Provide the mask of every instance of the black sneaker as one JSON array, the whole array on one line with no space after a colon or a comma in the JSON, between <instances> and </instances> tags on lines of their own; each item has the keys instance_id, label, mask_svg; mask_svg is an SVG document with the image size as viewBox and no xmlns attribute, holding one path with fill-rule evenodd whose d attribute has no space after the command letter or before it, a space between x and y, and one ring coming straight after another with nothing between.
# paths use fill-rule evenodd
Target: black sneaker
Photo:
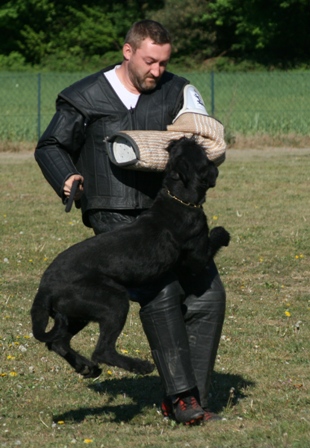
<instances>
[{"instance_id":1,"label":"black sneaker","mask_svg":"<svg viewBox=\"0 0 310 448\"><path fill-rule=\"evenodd\" d=\"M204 413L203 422L216 421L223 420L223 418L217 414L205 409L204 408Z\"/></svg>"},{"instance_id":2,"label":"black sneaker","mask_svg":"<svg viewBox=\"0 0 310 448\"><path fill-rule=\"evenodd\" d=\"M170 397L165 396L161 404L161 410L164 417L175 418L173 406L172 401ZM221 417L217 414L210 411L206 409L202 409L204 413L203 416L202 421L200 418L198 422L203 421L201 422L217 421L222 420L222 417Z\"/></svg>"},{"instance_id":3,"label":"black sneaker","mask_svg":"<svg viewBox=\"0 0 310 448\"><path fill-rule=\"evenodd\" d=\"M203 420L204 415L204 411L199 404L194 396L188 392L182 394L176 398L173 402L170 398L166 397L163 401L161 405L161 409L164 416L174 418L178 423L182 423L186 425L191 425L199 423Z\"/></svg>"},{"instance_id":4,"label":"black sneaker","mask_svg":"<svg viewBox=\"0 0 310 448\"><path fill-rule=\"evenodd\" d=\"M172 401L171 400L169 397L165 396L161 404L161 411L164 417L169 417L169 418L173 417Z\"/></svg>"}]
</instances>

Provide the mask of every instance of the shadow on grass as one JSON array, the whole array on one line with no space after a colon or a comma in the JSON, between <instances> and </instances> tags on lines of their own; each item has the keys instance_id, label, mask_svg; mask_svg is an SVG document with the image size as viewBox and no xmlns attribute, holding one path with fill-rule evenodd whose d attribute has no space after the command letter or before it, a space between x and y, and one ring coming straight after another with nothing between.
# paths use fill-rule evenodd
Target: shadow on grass
<instances>
[{"instance_id":1,"label":"shadow on grass","mask_svg":"<svg viewBox=\"0 0 310 448\"><path fill-rule=\"evenodd\" d=\"M235 406L238 401L243 399L247 397L246 391L249 387L253 387L256 383L253 381L244 379L242 376L233 374L225 373L214 372L210 389L209 408L214 412L219 413L223 411L226 407L231 407Z\"/></svg>"},{"instance_id":2,"label":"shadow on grass","mask_svg":"<svg viewBox=\"0 0 310 448\"><path fill-rule=\"evenodd\" d=\"M138 414L142 413L145 408L151 409L155 406L159 408L163 395L161 383L159 377L155 376L114 379L107 380L100 383L95 383L88 386L91 390L104 397L106 405L97 407L81 407L58 415L54 415L53 420L71 421L79 423L88 418L99 418L102 420L117 422L128 422L134 418ZM214 412L221 412L228 405L231 407L235 405L237 401L246 397L246 388L256 385L254 382L246 380L239 375L220 373L214 373L211 390L210 405L210 409ZM112 404L122 394L126 399L130 398L133 403L125 404ZM233 387L234 391L233 397L230 392Z\"/></svg>"}]
</instances>

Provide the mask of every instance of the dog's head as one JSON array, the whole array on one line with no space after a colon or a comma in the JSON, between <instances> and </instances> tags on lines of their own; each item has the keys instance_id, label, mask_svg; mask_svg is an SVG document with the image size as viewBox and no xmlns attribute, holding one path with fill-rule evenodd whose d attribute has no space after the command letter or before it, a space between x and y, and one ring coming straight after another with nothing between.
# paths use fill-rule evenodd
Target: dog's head
<instances>
[{"instance_id":1,"label":"dog's head","mask_svg":"<svg viewBox=\"0 0 310 448\"><path fill-rule=\"evenodd\" d=\"M164 186L174 195L185 202L201 204L205 201L206 192L209 188L213 188L216 184L216 180L218 175L218 170L214 163L209 161L206 155L204 148L196 141L194 137L191 138L183 137L179 139L171 141L167 148L169 154L169 158L165 172Z\"/></svg>"}]
</instances>

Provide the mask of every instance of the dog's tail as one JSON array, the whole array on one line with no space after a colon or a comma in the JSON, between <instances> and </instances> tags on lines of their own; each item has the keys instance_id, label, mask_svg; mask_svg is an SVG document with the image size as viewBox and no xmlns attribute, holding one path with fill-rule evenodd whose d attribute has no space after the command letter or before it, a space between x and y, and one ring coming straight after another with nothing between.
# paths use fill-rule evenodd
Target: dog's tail
<instances>
[{"instance_id":1,"label":"dog's tail","mask_svg":"<svg viewBox=\"0 0 310 448\"><path fill-rule=\"evenodd\" d=\"M62 314L57 312L54 316L54 326L50 331L46 332L46 328L48 324L50 315L49 307L45 303L46 299L39 290L36 296L33 304L31 309L32 329L33 334L36 339L42 342L49 343L61 338L65 336L67 332L67 321L66 317Z\"/></svg>"}]
</instances>

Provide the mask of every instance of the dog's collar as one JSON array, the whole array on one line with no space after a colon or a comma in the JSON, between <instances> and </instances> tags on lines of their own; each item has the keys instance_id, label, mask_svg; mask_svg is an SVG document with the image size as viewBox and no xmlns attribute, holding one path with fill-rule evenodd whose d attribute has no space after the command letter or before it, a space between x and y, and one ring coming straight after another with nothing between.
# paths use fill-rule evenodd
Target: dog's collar
<instances>
[{"instance_id":1,"label":"dog's collar","mask_svg":"<svg viewBox=\"0 0 310 448\"><path fill-rule=\"evenodd\" d=\"M167 188L166 190L167 194L172 198L181 203L184 205L191 207L198 208L203 208L201 204L195 204L187 202L185 202L180 199L172 194L171 193Z\"/></svg>"}]
</instances>

